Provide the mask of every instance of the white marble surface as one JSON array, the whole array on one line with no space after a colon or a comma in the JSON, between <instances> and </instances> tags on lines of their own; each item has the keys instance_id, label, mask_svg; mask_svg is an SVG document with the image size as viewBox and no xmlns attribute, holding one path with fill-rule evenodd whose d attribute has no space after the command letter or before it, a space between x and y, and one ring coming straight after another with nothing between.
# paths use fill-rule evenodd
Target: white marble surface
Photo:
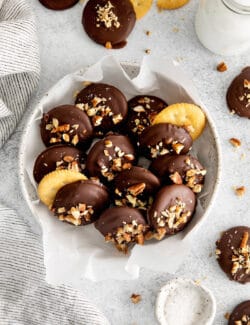
<instances>
[{"instance_id":1,"label":"white marble surface","mask_svg":"<svg viewBox=\"0 0 250 325\"><path fill-rule=\"evenodd\" d=\"M20 189L18 177L18 153L21 135L25 126L25 122L35 103L50 87L64 75L94 63L103 56L112 52L120 61L135 62L140 62L147 48L151 49L152 55L171 58L180 60L182 68L187 72L197 88L203 101L210 110L219 133L223 158L222 179L216 201L207 219L194 237L193 249L188 255L184 263L175 275L171 275L163 273L153 273L147 270L142 270L138 280L126 282L113 281L94 283L86 281L83 290L87 296L94 301L110 320L112 324L131 325L150 325L157 324L154 314L154 308L156 296L159 289L168 279L177 276L201 280L203 284L212 290L217 301L217 312L214 324L219 325L227 323L223 315L240 302L250 298L250 285L243 285L229 281L219 268L214 256L215 242L222 231L232 226L241 225L249 225L250 191L250 153L249 120L230 115L226 107L225 96L226 90L231 80L244 67L250 64L250 51L241 56L226 58L212 54L201 46L196 37L194 29L194 17L198 2L197 0L191 0L189 4L181 9L175 11L158 13L155 6L145 18L138 22L129 39L127 47L121 50L109 51L89 40L82 29L81 22L81 16L83 5L79 3L72 9L62 12L54 12L43 8L37 0L30 0L37 17L38 31L40 42L42 69L40 86L37 93L17 130L5 146L0 151L0 176L1 182L0 201L9 206L17 209L21 217L25 218L33 225L34 231L39 231L35 224L23 198ZM246 194L241 198L235 196L232 186L246 186ZM215 68L217 64L223 60L228 64L229 70L224 73L218 73ZM242 146L236 150L230 145L228 139L234 136L242 141ZM133 305L129 298L132 293L138 293L142 295L142 301L137 305ZM146 29L153 33L149 38L145 34Z\"/></svg>"}]
</instances>

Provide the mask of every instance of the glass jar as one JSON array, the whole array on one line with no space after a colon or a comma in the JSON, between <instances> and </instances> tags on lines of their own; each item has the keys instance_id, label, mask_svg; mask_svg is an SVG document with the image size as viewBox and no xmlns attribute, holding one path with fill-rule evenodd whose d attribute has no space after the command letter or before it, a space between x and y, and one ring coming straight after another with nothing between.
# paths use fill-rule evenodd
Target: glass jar
<instances>
[{"instance_id":1,"label":"glass jar","mask_svg":"<svg viewBox=\"0 0 250 325\"><path fill-rule=\"evenodd\" d=\"M196 16L195 25L196 32L199 39L204 46L213 52L223 55L233 55L241 53L250 47L250 0L200 0L198 11Z\"/></svg>"}]
</instances>

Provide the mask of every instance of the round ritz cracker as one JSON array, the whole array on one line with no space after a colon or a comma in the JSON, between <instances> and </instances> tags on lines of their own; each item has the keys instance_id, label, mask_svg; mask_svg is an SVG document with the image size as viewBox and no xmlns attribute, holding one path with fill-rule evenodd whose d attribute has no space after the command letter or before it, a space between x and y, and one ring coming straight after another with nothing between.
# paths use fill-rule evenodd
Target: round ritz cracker
<instances>
[{"instance_id":1,"label":"round ritz cracker","mask_svg":"<svg viewBox=\"0 0 250 325\"><path fill-rule=\"evenodd\" d=\"M152 6L153 0L130 0L134 8L134 12L135 10L137 20L140 19L147 14L151 7Z\"/></svg>"},{"instance_id":2,"label":"round ritz cracker","mask_svg":"<svg viewBox=\"0 0 250 325\"><path fill-rule=\"evenodd\" d=\"M201 108L193 104L185 103L178 103L169 106L164 109L158 114L156 116L153 122L153 125L161 123L168 123L183 127L187 129L191 136L193 140L197 139L201 134L205 127L206 122L206 118L204 113Z\"/></svg>"},{"instance_id":3,"label":"round ritz cracker","mask_svg":"<svg viewBox=\"0 0 250 325\"><path fill-rule=\"evenodd\" d=\"M185 5L190 1L188 0L158 0L157 3L158 8L161 10L170 10L177 9Z\"/></svg>"},{"instance_id":4,"label":"round ritz cracker","mask_svg":"<svg viewBox=\"0 0 250 325\"><path fill-rule=\"evenodd\" d=\"M87 177L83 174L82 173L69 170L57 170L50 173L43 177L43 178L39 184L37 190L39 198L44 204L50 208L52 205L56 196L57 192L65 185L78 181L83 180L87 180Z\"/></svg>"}]
</instances>

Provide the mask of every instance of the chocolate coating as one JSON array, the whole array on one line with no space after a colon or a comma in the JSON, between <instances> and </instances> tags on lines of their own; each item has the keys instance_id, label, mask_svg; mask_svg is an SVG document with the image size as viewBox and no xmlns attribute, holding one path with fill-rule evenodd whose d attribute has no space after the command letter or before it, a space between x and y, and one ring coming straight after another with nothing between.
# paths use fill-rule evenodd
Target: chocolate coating
<instances>
[{"instance_id":1,"label":"chocolate coating","mask_svg":"<svg viewBox=\"0 0 250 325\"><path fill-rule=\"evenodd\" d=\"M44 176L49 173L55 170L60 169L66 169L81 172L85 167L86 154L78 149L77 148L64 145L58 145L47 148L43 151L37 158L34 165L33 171L34 179L38 184Z\"/></svg>"},{"instance_id":2,"label":"chocolate coating","mask_svg":"<svg viewBox=\"0 0 250 325\"><path fill-rule=\"evenodd\" d=\"M95 182L90 181L92 180L85 181L79 181L72 183L66 185L61 188L56 195L52 208L52 210L59 220L65 221L75 225L83 225L91 223L97 219L102 211L108 207L109 203L109 195L107 190L105 186L99 185Z\"/></svg>"},{"instance_id":3,"label":"chocolate coating","mask_svg":"<svg viewBox=\"0 0 250 325\"><path fill-rule=\"evenodd\" d=\"M57 10L62 10L67 9L75 5L80 0L39 0L41 4L48 8L48 9Z\"/></svg>"},{"instance_id":4,"label":"chocolate coating","mask_svg":"<svg viewBox=\"0 0 250 325\"><path fill-rule=\"evenodd\" d=\"M90 175L98 177L103 180L112 181L117 174L123 170L131 168L133 163L135 162L135 151L133 146L131 142L128 137L121 135L117 135L113 134L107 136L93 145L88 154L86 165L86 167Z\"/></svg>"},{"instance_id":5,"label":"chocolate coating","mask_svg":"<svg viewBox=\"0 0 250 325\"><path fill-rule=\"evenodd\" d=\"M115 204L118 205L122 205L131 206L142 210L146 210L150 204L153 199L152 195L154 195L160 186L160 181L156 176L146 169L141 167L133 166L131 169L125 170L121 172L115 177L114 181L115 193L116 197Z\"/></svg>"},{"instance_id":6,"label":"chocolate coating","mask_svg":"<svg viewBox=\"0 0 250 325\"><path fill-rule=\"evenodd\" d=\"M52 109L47 113L43 114L40 127L41 136L44 143L47 147L52 145L59 144L69 144L83 149L89 146L93 136L93 129L89 119L85 112L82 111L75 106L71 105L63 105Z\"/></svg>"},{"instance_id":7,"label":"chocolate coating","mask_svg":"<svg viewBox=\"0 0 250 325\"><path fill-rule=\"evenodd\" d=\"M228 325L234 325L238 324L245 325L249 324L250 318L250 300L246 301L245 301L236 306L230 316L229 320ZM238 321L240 323L235 323ZM241 324L240 322L241 320Z\"/></svg>"},{"instance_id":8,"label":"chocolate coating","mask_svg":"<svg viewBox=\"0 0 250 325\"><path fill-rule=\"evenodd\" d=\"M195 208L196 200L195 195L191 189L184 185L175 185L164 186L157 194L151 207L148 212L148 219L149 223L153 228L159 235L158 239L162 239L166 235L172 235L182 230L191 219Z\"/></svg>"},{"instance_id":9,"label":"chocolate coating","mask_svg":"<svg viewBox=\"0 0 250 325\"><path fill-rule=\"evenodd\" d=\"M104 45L108 42L110 42L113 48L120 48L126 45L126 39L133 29L136 21L136 17L134 9L130 1L126 0L121 1L119 0L89 0L84 9L82 19L82 23L85 30L89 37L97 43Z\"/></svg>"},{"instance_id":10,"label":"chocolate coating","mask_svg":"<svg viewBox=\"0 0 250 325\"><path fill-rule=\"evenodd\" d=\"M81 90L76 99L75 104L81 109L86 112L90 119L96 135L99 136L104 134L112 130L116 130L127 115L128 109L126 98L120 90L113 86L101 83L93 83Z\"/></svg>"},{"instance_id":11,"label":"chocolate coating","mask_svg":"<svg viewBox=\"0 0 250 325\"><path fill-rule=\"evenodd\" d=\"M147 224L141 212L137 209L136 209L129 207L113 207L106 210L102 213L100 217L95 223L95 227L105 236L110 233L112 234L116 233L119 227L123 227L124 223L131 224L134 220L137 224L141 224L145 225Z\"/></svg>"},{"instance_id":12,"label":"chocolate coating","mask_svg":"<svg viewBox=\"0 0 250 325\"><path fill-rule=\"evenodd\" d=\"M174 155L170 156L166 155L165 156L159 157L152 162L149 168L156 175L161 179L162 183L171 184L171 183L180 184L184 184L191 188L195 193L199 193L202 189L202 186L204 182L206 171L199 161L195 158L191 156L187 155Z\"/></svg>"},{"instance_id":13,"label":"chocolate coating","mask_svg":"<svg viewBox=\"0 0 250 325\"><path fill-rule=\"evenodd\" d=\"M216 243L217 248L216 252L219 264L223 271L226 273L230 280L233 280L244 284L245 283L250 281L250 258L249 260L250 252L250 238L249 240L250 232L250 227L239 226L230 229L224 232L221 237ZM242 247L241 248L244 236L247 236L246 245L244 245L244 250Z\"/></svg>"},{"instance_id":14,"label":"chocolate coating","mask_svg":"<svg viewBox=\"0 0 250 325\"><path fill-rule=\"evenodd\" d=\"M99 219L95 222L95 226L105 238L105 241L114 243L117 249L126 253L130 244L133 243L144 244L144 237L148 230L148 226L143 216L139 210L133 208L127 207L113 207L104 211L101 215Z\"/></svg>"},{"instance_id":15,"label":"chocolate coating","mask_svg":"<svg viewBox=\"0 0 250 325\"><path fill-rule=\"evenodd\" d=\"M154 118L161 110L168 106L166 102L159 98L154 96L142 95L133 98L129 100L128 105L128 115L127 119L126 128L132 137L136 136L137 138L144 130L144 129L151 125Z\"/></svg>"},{"instance_id":16,"label":"chocolate coating","mask_svg":"<svg viewBox=\"0 0 250 325\"><path fill-rule=\"evenodd\" d=\"M139 138L139 143L140 149L145 156L150 159L156 158L163 155L175 153L178 154L184 154L188 152L191 148L193 142L191 137L189 133L185 128L177 126L172 124L166 123L161 123L149 127L144 130L141 134Z\"/></svg>"},{"instance_id":17,"label":"chocolate coating","mask_svg":"<svg viewBox=\"0 0 250 325\"><path fill-rule=\"evenodd\" d=\"M250 67L245 67L242 71L232 82L228 89L226 97L229 110L233 112L242 117L245 117L250 118Z\"/></svg>"}]
</instances>

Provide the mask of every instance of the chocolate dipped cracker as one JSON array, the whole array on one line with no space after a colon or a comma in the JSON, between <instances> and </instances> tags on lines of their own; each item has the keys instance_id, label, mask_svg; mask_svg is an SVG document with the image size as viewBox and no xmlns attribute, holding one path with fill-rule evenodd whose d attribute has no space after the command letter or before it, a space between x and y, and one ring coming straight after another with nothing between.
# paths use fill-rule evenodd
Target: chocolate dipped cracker
<instances>
[{"instance_id":1,"label":"chocolate dipped cracker","mask_svg":"<svg viewBox=\"0 0 250 325\"><path fill-rule=\"evenodd\" d=\"M62 169L72 170L77 172L81 172L85 169L86 154L82 151L74 147L69 146L65 145L56 145L46 149L40 153L35 162L33 170L33 175L36 182L39 183L44 176L49 173L55 170Z\"/></svg>"},{"instance_id":2,"label":"chocolate dipped cracker","mask_svg":"<svg viewBox=\"0 0 250 325\"><path fill-rule=\"evenodd\" d=\"M189 133L185 128L177 126L172 124L166 123L161 123L149 127L144 130L141 134L139 138L139 147L141 151L148 159L152 159L156 158L160 156L171 154L184 154L188 152L191 148L193 142L191 137Z\"/></svg>"},{"instance_id":3,"label":"chocolate dipped cracker","mask_svg":"<svg viewBox=\"0 0 250 325\"><path fill-rule=\"evenodd\" d=\"M105 238L105 242L113 242L118 250L127 253L129 246L133 243L144 244L144 238L149 228L143 216L139 210L129 207L114 207L106 210L101 214L100 218L96 221L95 226Z\"/></svg>"},{"instance_id":4,"label":"chocolate dipped cracker","mask_svg":"<svg viewBox=\"0 0 250 325\"><path fill-rule=\"evenodd\" d=\"M62 187L57 193L53 203L52 208L53 213L57 216L59 220L67 222L76 226L89 224L96 220L99 216L101 212L107 208L109 204L109 196L107 188L103 185L96 182L96 181L87 180L85 181L79 181L68 184Z\"/></svg>"},{"instance_id":5,"label":"chocolate dipped cracker","mask_svg":"<svg viewBox=\"0 0 250 325\"><path fill-rule=\"evenodd\" d=\"M51 146L57 144L66 144L74 146L85 149L88 148L92 140L93 134L93 129L89 119L85 112L82 111L75 106L71 105L62 105L52 109L48 112L43 114L40 127L41 137L46 147Z\"/></svg>"},{"instance_id":6,"label":"chocolate dipped cracker","mask_svg":"<svg viewBox=\"0 0 250 325\"><path fill-rule=\"evenodd\" d=\"M64 10L69 8L73 6L80 1L78 0L39 0L41 4L45 6L46 8L54 10Z\"/></svg>"},{"instance_id":7,"label":"chocolate dipped cracker","mask_svg":"<svg viewBox=\"0 0 250 325\"><path fill-rule=\"evenodd\" d=\"M216 243L217 248L216 253L218 262L223 271L226 273L230 280L233 280L243 284L249 282L250 282L250 227L239 226L229 229L223 233L221 237Z\"/></svg>"},{"instance_id":8,"label":"chocolate dipped cracker","mask_svg":"<svg viewBox=\"0 0 250 325\"><path fill-rule=\"evenodd\" d=\"M189 155L170 155L172 156L164 155L166 156L159 157L152 162L149 168L151 171L161 179L162 183L169 184L173 183L176 184L184 184L191 188L194 193L200 193L202 189L206 172L206 171L199 161L195 158Z\"/></svg>"},{"instance_id":9,"label":"chocolate dipped cracker","mask_svg":"<svg viewBox=\"0 0 250 325\"><path fill-rule=\"evenodd\" d=\"M86 113L90 119L92 125L96 136L101 136L112 130L117 130L120 125L123 121L127 114L128 110L127 102L125 97L120 90L113 86L101 83L92 83L81 90L77 96L75 103L77 107Z\"/></svg>"},{"instance_id":10,"label":"chocolate dipped cracker","mask_svg":"<svg viewBox=\"0 0 250 325\"><path fill-rule=\"evenodd\" d=\"M152 205L148 212L148 220L150 225L154 230L155 233L154 237L160 241L163 237L167 235L171 235L175 234L183 229L191 219L194 212L196 203L196 199L195 195L191 189L184 185L170 185L164 187L157 193Z\"/></svg>"},{"instance_id":11,"label":"chocolate dipped cracker","mask_svg":"<svg viewBox=\"0 0 250 325\"><path fill-rule=\"evenodd\" d=\"M126 39L133 29L136 21L136 15L133 6L129 0L122 0L124 1L116 0L89 0L86 5L83 12L82 21L83 26L85 30L89 37L97 43L104 45L107 49L116 48L123 48L126 44Z\"/></svg>"},{"instance_id":12,"label":"chocolate dipped cracker","mask_svg":"<svg viewBox=\"0 0 250 325\"><path fill-rule=\"evenodd\" d=\"M152 203L154 195L160 186L160 181L156 176L146 169L138 166L134 166L129 169L122 171L115 177L114 181L115 205L120 206L129 206L143 210L147 210Z\"/></svg>"},{"instance_id":13,"label":"chocolate dipped cracker","mask_svg":"<svg viewBox=\"0 0 250 325\"><path fill-rule=\"evenodd\" d=\"M123 170L130 169L135 162L135 151L133 146L131 142L128 137L121 135L111 134L102 139L95 143L93 147L89 151L86 163L86 167L90 175L93 176L98 177L103 180L108 182L112 181L117 174Z\"/></svg>"},{"instance_id":14,"label":"chocolate dipped cracker","mask_svg":"<svg viewBox=\"0 0 250 325\"><path fill-rule=\"evenodd\" d=\"M235 307L230 316L228 323L228 325L249 325L250 321L250 300L249 300L241 303Z\"/></svg>"},{"instance_id":15,"label":"chocolate dipped cracker","mask_svg":"<svg viewBox=\"0 0 250 325\"><path fill-rule=\"evenodd\" d=\"M228 89L226 97L229 110L233 113L235 113L240 116L243 117L250 118L250 67L245 67L242 71L232 82Z\"/></svg>"},{"instance_id":16,"label":"chocolate dipped cracker","mask_svg":"<svg viewBox=\"0 0 250 325\"><path fill-rule=\"evenodd\" d=\"M131 98L128 102L128 115L126 123L126 130L128 131L132 138L135 137L138 139L138 137L147 127L151 125L154 118L161 110L167 107L167 103L158 97L146 95L142 95Z\"/></svg>"}]
</instances>

